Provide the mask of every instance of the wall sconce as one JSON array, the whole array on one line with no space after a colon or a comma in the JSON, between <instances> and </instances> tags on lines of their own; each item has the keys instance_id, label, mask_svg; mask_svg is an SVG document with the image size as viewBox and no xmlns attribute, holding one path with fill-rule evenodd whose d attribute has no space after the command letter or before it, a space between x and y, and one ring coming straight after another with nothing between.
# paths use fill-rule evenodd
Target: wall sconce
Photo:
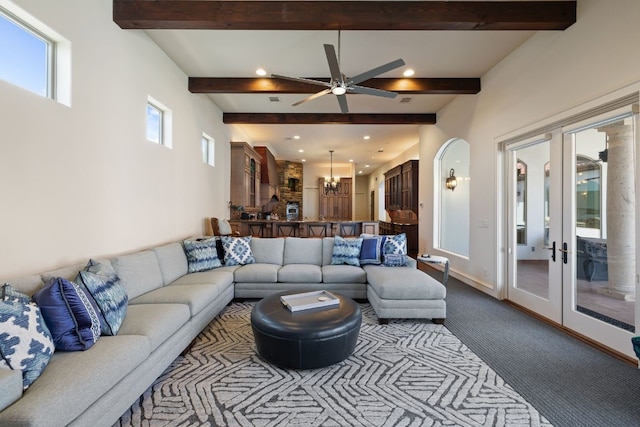
<instances>
[{"instance_id":1,"label":"wall sconce","mask_svg":"<svg viewBox=\"0 0 640 427\"><path fill-rule=\"evenodd\" d=\"M455 173L454 168L450 169L449 175L446 180L445 184L447 189L449 189L453 192L457 186L457 179L455 175L453 174Z\"/></svg>"}]
</instances>

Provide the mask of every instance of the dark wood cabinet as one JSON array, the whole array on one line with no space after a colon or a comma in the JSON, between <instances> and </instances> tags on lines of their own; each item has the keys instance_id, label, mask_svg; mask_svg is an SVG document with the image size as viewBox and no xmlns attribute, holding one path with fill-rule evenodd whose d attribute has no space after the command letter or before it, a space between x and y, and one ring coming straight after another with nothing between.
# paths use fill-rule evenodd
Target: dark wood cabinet
<instances>
[{"instance_id":1,"label":"dark wood cabinet","mask_svg":"<svg viewBox=\"0 0 640 427\"><path fill-rule=\"evenodd\" d=\"M418 160L410 160L391 169L385 173L385 208L387 211L402 210L409 210L414 211L417 216L418 206L418 179L419 165Z\"/></svg>"},{"instance_id":2,"label":"dark wood cabinet","mask_svg":"<svg viewBox=\"0 0 640 427\"><path fill-rule=\"evenodd\" d=\"M402 171L402 166L400 165L390 170L385 173L385 210L397 210L401 209L402 195L401 179Z\"/></svg>"},{"instance_id":3,"label":"dark wood cabinet","mask_svg":"<svg viewBox=\"0 0 640 427\"><path fill-rule=\"evenodd\" d=\"M260 193L261 179L261 156L250 146L244 142L231 142L231 159L230 168L231 172L230 191L232 204L246 207L257 207L261 205Z\"/></svg>"},{"instance_id":4,"label":"dark wood cabinet","mask_svg":"<svg viewBox=\"0 0 640 427\"><path fill-rule=\"evenodd\" d=\"M326 220L351 220L352 216L352 178L341 178L340 181L341 185L339 191L335 194L324 194L324 178L319 178L318 182L320 194L319 207L319 215L323 216Z\"/></svg>"},{"instance_id":5,"label":"dark wood cabinet","mask_svg":"<svg viewBox=\"0 0 640 427\"><path fill-rule=\"evenodd\" d=\"M407 252L409 256L416 257L419 251L418 228L418 224L409 224L379 221L379 235L395 235L405 233L407 238Z\"/></svg>"}]
</instances>

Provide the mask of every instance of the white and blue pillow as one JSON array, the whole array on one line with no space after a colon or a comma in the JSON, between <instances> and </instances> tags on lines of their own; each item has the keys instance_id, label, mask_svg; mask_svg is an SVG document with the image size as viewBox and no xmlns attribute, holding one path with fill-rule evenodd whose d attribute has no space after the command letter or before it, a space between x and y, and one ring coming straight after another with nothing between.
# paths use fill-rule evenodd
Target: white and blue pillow
<instances>
[{"instance_id":1,"label":"white and blue pillow","mask_svg":"<svg viewBox=\"0 0 640 427\"><path fill-rule=\"evenodd\" d=\"M407 255L407 244L406 233L402 233L395 235L390 235L386 236L384 244L384 255L394 254L398 254Z\"/></svg>"},{"instance_id":2,"label":"white and blue pillow","mask_svg":"<svg viewBox=\"0 0 640 427\"><path fill-rule=\"evenodd\" d=\"M85 288L89 295L93 298L98 309L98 314L100 318L101 332L104 335L116 335L124 320L126 315L128 303L128 296L125 289L111 264L107 262L97 262L91 259L83 270L79 272L74 281Z\"/></svg>"},{"instance_id":3,"label":"white and blue pillow","mask_svg":"<svg viewBox=\"0 0 640 427\"><path fill-rule=\"evenodd\" d=\"M54 343L50 332L37 305L30 297L14 290L8 283L2 287L0 302L0 368L7 368L13 370L21 370L23 378L23 388L26 389L37 379L47 366L54 352Z\"/></svg>"},{"instance_id":4,"label":"white and blue pillow","mask_svg":"<svg viewBox=\"0 0 640 427\"><path fill-rule=\"evenodd\" d=\"M227 266L243 265L255 263L255 259L250 246L251 236L237 237L221 236L222 243L225 255L224 261L224 265Z\"/></svg>"},{"instance_id":5,"label":"white and blue pillow","mask_svg":"<svg viewBox=\"0 0 640 427\"><path fill-rule=\"evenodd\" d=\"M362 245L359 259L360 265L380 265L382 262L382 251L384 246L385 236L373 236L369 237L363 237Z\"/></svg>"},{"instance_id":6,"label":"white and blue pillow","mask_svg":"<svg viewBox=\"0 0 640 427\"><path fill-rule=\"evenodd\" d=\"M188 263L188 273L192 273L210 270L216 268L220 268L222 264L218 256L217 246L217 242L215 238L212 238L198 241L186 240L182 241Z\"/></svg>"},{"instance_id":7,"label":"white and blue pillow","mask_svg":"<svg viewBox=\"0 0 640 427\"><path fill-rule=\"evenodd\" d=\"M404 254L388 254L384 256L383 266L387 267L400 267L408 265L408 256Z\"/></svg>"},{"instance_id":8,"label":"white and blue pillow","mask_svg":"<svg viewBox=\"0 0 640 427\"><path fill-rule=\"evenodd\" d=\"M51 333L56 350L71 351L87 350L100 338L101 326L95 303L80 286L63 278L54 277L44 287L34 294L33 299L39 306L43 317Z\"/></svg>"},{"instance_id":9,"label":"white and blue pillow","mask_svg":"<svg viewBox=\"0 0 640 427\"><path fill-rule=\"evenodd\" d=\"M331 264L334 265L341 265L343 264L355 266L360 266L360 257L363 240L361 237L355 238L344 238L340 236L335 236Z\"/></svg>"}]
</instances>

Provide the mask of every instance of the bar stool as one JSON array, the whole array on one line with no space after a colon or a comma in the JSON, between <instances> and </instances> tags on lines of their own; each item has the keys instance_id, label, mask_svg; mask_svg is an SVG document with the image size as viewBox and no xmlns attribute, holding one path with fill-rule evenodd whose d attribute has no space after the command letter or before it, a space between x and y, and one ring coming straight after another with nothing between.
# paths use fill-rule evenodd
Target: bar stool
<instances>
[{"instance_id":1,"label":"bar stool","mask_svg":"<svg viewBox=\"0 0 640 427\"><path fill-rule=\"evenodd\" d=\"M254 237L264 237L265 226L265 222L250 222L249 225L249 234Z\"/></svg>"},{"instance_id":2,"label":"bar stool","mask_svg":"<svg viewBox=\"0 0 640 427\"><path fill-rule=\"evenodd\" d=\"M277 233L277 237L292 237L299 236L299 223L277 223L276 225Z\"/></svg>"},{"instance_id":3,"label":"bar stool","mask_svg":"<svg viewBox=\"0 0 640 427\"><path fill-rule=\"evenodd\" d=\"M358 234L357 230L358 224L359 223L339 223L339 235L342 236L357 236Z\"/></svg>"},{"instance_id":4,"label":"bar stool","mask_svg":"<svg viewBox=\"0 0 640 427\"><path fill-rule=\"evenodd\" d=\"M326 237L328 236L327 232L327 228L332 224L329 223L311 223L307 225L307 230L308 236L306 237Z\"/></svg>"}]
</instances>

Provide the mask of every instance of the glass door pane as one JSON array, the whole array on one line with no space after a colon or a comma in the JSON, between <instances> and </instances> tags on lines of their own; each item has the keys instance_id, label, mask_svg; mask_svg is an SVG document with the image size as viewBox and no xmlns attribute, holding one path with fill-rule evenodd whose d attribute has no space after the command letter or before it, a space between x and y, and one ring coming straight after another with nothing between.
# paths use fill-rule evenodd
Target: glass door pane
<instances>
[{"instance_id":1,"label":"glass door pane","mask_svg":"<svg viewBox=\"0 0 640 427\"><path fill-rule=\"evenodd\" d=\"M574 144L574 211L575 219L573 240L576 266L573 281L573 294L571 311L580 313L598 321L603 330L606 326L631 333L635 331L636 247L636 225L635 156L634 129L632 116L606 124L579 131L570 135L569 142Z\"/></svg>"},{"instance_id":2,"label":"glass door pane","mask_svg":"<svg viewBox=\"0 0 640 427\"><path fill-rule=\"evenodd\" d=\"M556 260L554 246L561 236L560 231L560 221L554 222L553 218L560 218L556 211L560 209L561 183L559 173L553 174L552 163L552 149L562 152L552 146L552 141L548 139L535 143L506 148L510 160L506 170L509 181L508 199L510 204L509 221L509 248L510 254L508 264L508 299L555 321L560 321L561 297L561 268ZM553 185L552 179L559 181Z\"/></svg>"}]
</instances>

